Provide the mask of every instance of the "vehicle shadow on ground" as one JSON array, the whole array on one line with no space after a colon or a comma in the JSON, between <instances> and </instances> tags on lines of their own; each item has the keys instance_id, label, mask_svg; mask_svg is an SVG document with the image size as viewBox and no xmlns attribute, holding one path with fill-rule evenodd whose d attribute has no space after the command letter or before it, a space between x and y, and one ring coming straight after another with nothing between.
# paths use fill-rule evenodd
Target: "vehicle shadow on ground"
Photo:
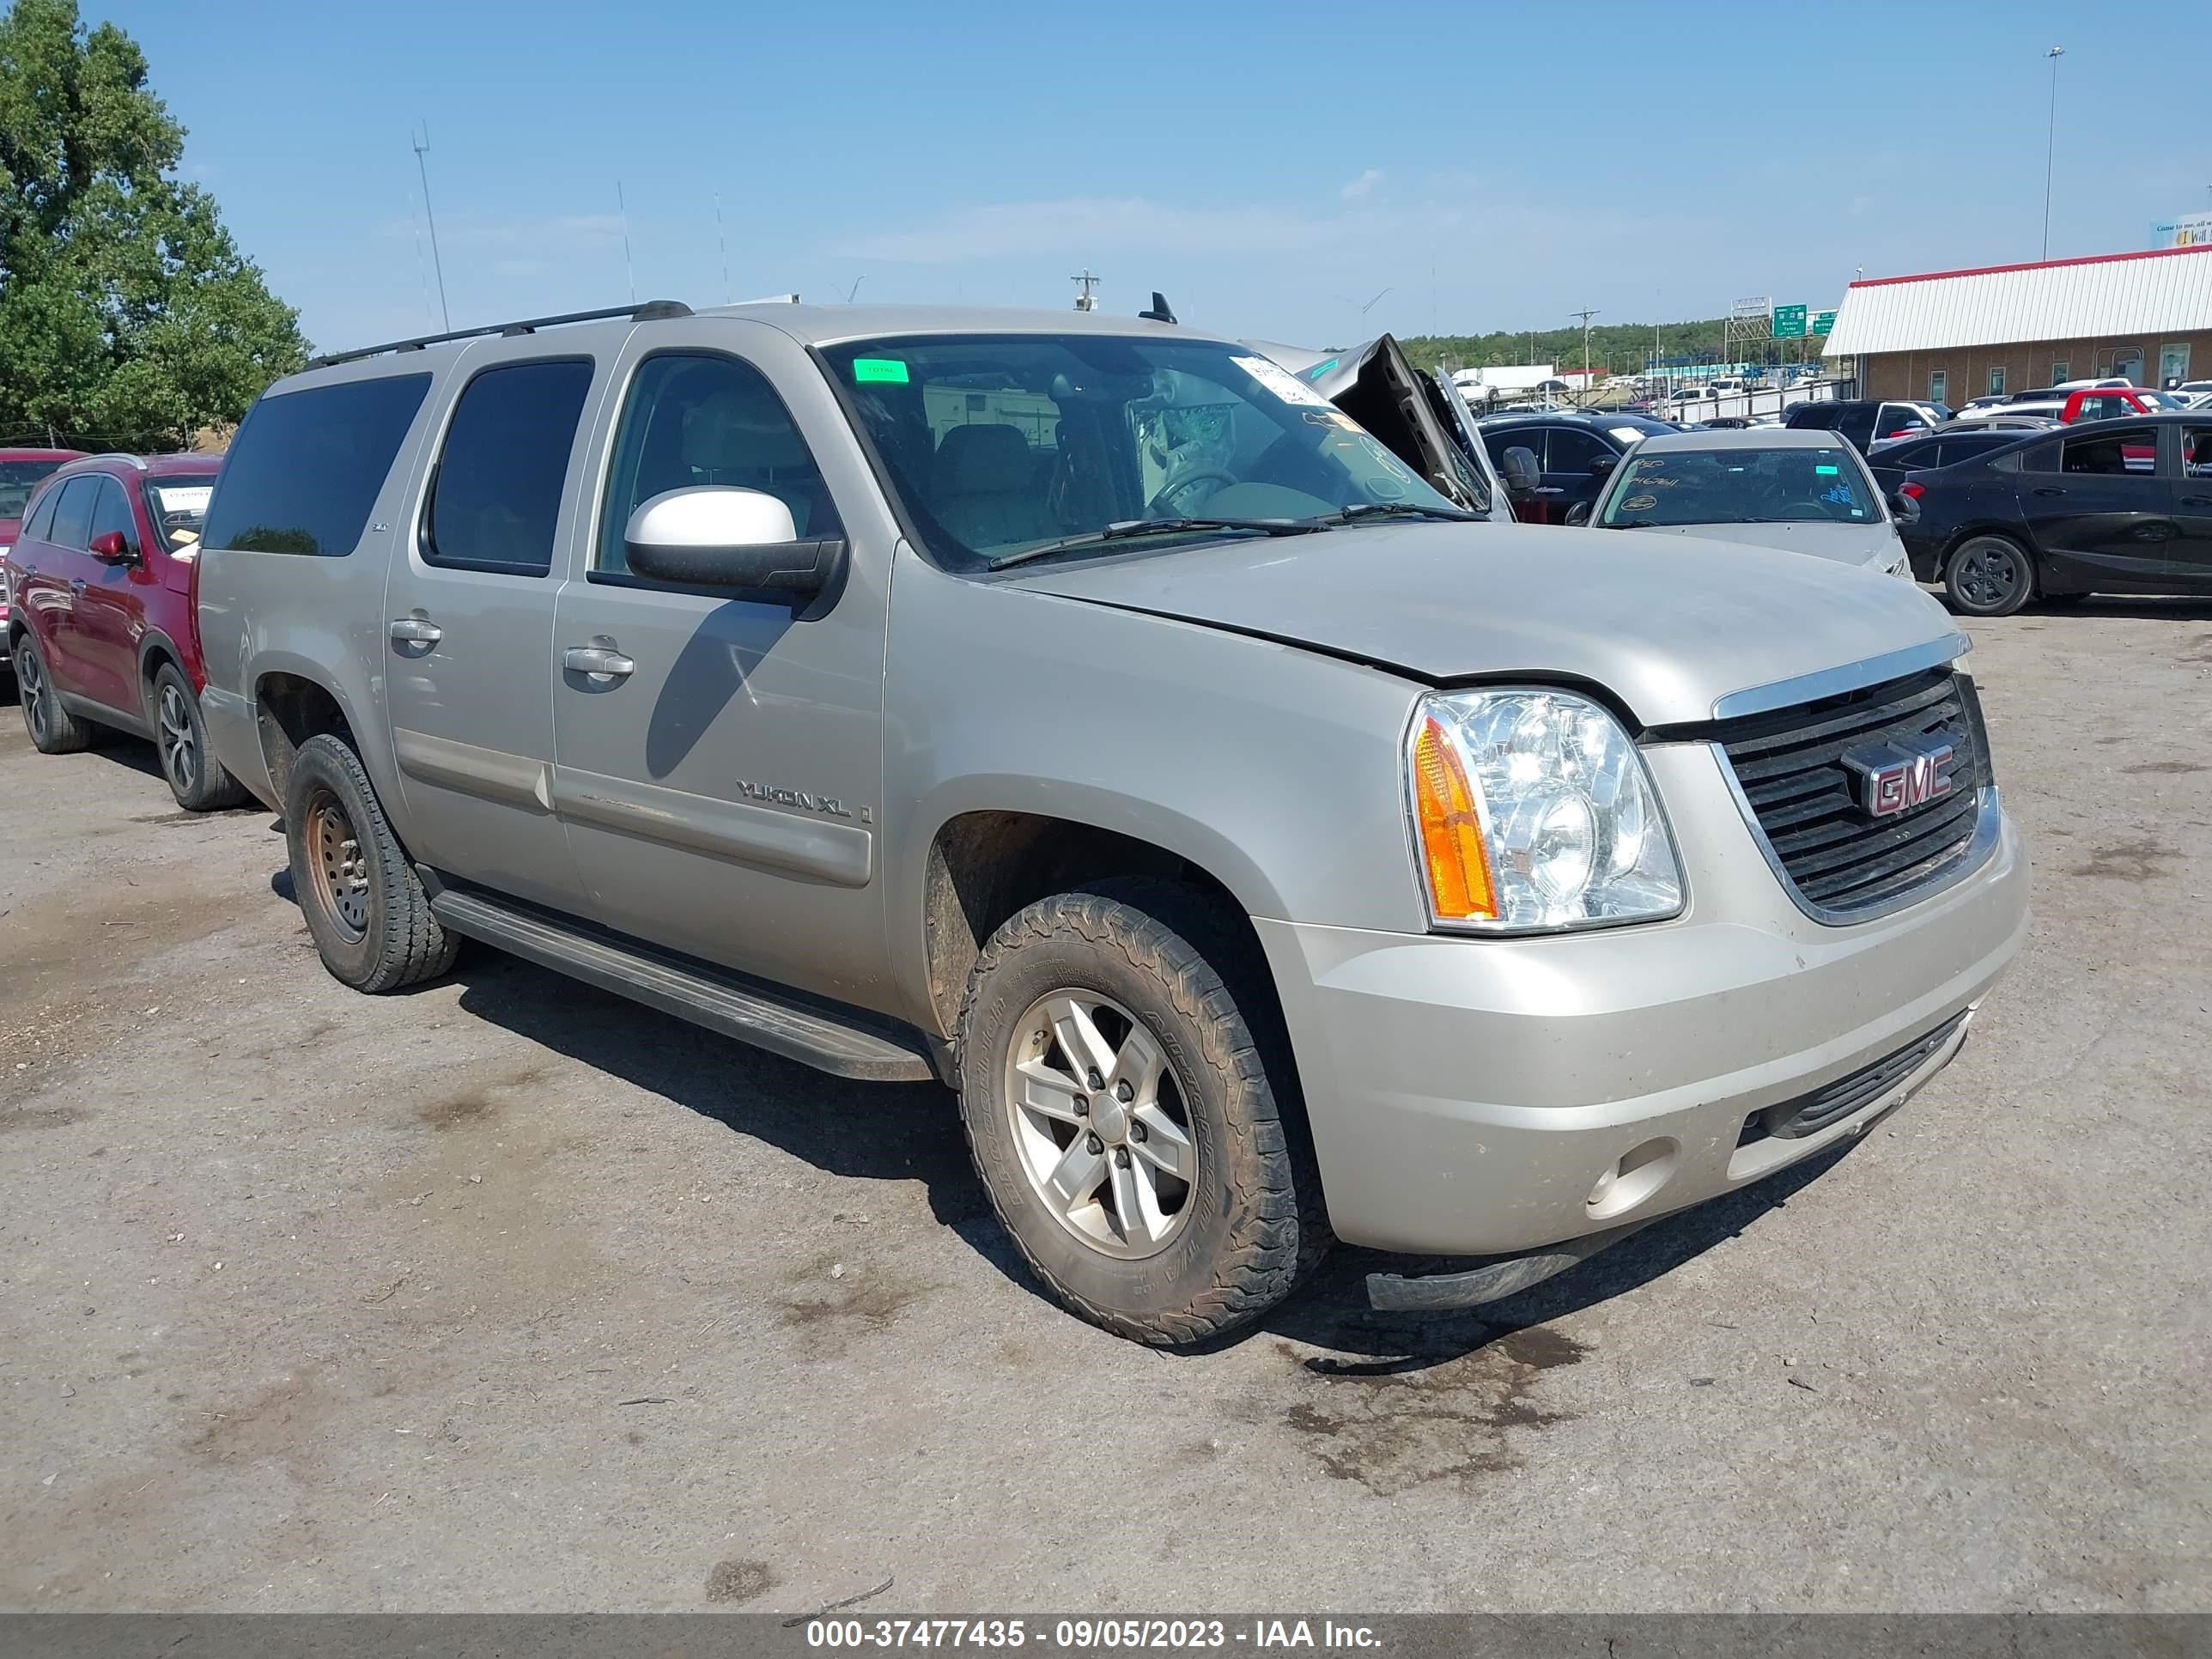
<instances>
[{"instance_id":1,"label":"vehicle shadow on ground","mask_svg":"<svg viewBox=\"0 0 2212 1659\"><path fill-rule=\"evenodd\" d=\"M2131 596L2093 596L2088 599L2057 605L2039 601L2021 614L2043 617L2075 617L2191 623L2212 622L2212 600L2196 598L2162 598Z\"/></svg>"}]
</instances>

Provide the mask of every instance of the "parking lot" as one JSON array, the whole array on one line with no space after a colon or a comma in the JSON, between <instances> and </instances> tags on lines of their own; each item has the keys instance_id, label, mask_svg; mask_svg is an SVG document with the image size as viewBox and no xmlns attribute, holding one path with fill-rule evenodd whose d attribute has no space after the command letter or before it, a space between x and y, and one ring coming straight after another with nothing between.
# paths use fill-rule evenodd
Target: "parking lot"
<instances>
[{"instance_id":1,"label":"parking lot","mask_svg":"<svg viewBox=\"0 0 2212 1659\"><path fill-rule=\"evenodd\" d=\"M413 994L362 999L324 973L288 892L284 842L267 811L178 812L142 744L63 758L33 754L11 708L0 726L0 1167L6 1170L0 1345L0 1603L50 1608L749 1608L799 1613L884 1585L866 1609L1598 1608L2193 1609L2212 1595L2212 1218L2204 1148L2212 996L2212 605L2106 600L1972 627L2000 781L2036 859L2034 935L1954 1066L1854 1149L1672 1222L1478 1317L1372 1315L1352 1251L1262 1328L1196 1354L1147 1352L1077 1322L1036 1295L998 1237L943 1090L842 1084L482 949Z\"/></svg>"}]
</instances>

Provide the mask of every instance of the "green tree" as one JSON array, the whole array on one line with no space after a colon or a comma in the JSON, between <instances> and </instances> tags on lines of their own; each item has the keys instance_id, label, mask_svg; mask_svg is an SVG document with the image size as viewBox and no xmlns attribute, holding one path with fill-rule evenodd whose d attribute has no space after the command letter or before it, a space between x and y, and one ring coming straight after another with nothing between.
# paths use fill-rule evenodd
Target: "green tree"
<instances>
[{"instance_id":1,"label":"green tree","mask_svg":"<svg viewBox=\"0 0 2212 1659\"><path fill-rule=\"evenodd\" d=\"M205 425L235 422L269 380L299 367L307 353L295 313L270 293L258 266L239 252L207 191L175 176L185 133L150 88L145 56L126 33L109 23L86 30L73 0L17 0L0 20L0 435L48 428L116 447L180 447Z\"/></svg>"}]
</instances>

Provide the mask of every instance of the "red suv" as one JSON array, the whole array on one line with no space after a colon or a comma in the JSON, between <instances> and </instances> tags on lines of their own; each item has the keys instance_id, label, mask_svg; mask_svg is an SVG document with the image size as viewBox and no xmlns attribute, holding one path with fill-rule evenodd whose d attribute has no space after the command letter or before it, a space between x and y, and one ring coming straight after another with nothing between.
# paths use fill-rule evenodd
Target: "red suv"
<instances>
[{"instance_id":1,"label":"red suv","mask_svg":"<svg viewBox=\"0 0 2212 1659\"><path fill-rule=\"evenodd\" d=\"M67 449L0 448L0 670L5 670L9 661L8 629L10 600L5 564L8 550L17 537L27 505L37 485L64 464L84 457L84 452Z\"/></svg>"},{"instance_id":2,"label":"red suv","mask_svg":"<svg viewBox=\"0 0 2212 1659\"><path fill-rule=\"evenodd\" d=\"M198 699L204 678L195 616L198 538L220 464L218 457L104 455L61 466L33 494L7 562L15 604L5 629L15 663L20 703L33 744L44 754L64 753L86 747L95 726L111 726L155 742L164 775L180 805L199 811L242 804L246 794L209 750Z\"/></svg>"}]
</instances>

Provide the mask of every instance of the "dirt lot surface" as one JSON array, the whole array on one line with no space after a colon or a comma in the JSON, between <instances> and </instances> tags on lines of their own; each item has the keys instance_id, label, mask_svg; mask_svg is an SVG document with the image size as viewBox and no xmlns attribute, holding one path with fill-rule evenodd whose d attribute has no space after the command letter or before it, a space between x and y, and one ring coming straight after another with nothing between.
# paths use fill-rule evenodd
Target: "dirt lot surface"
<instances>
[{"instance_id":1,"label":"dirt lot surface","mask_svg":"<svg viewBox=\"0 0 2212 1659\"><path fill-rule=\"evenodd\" d=\"M412 994L362 999L325 975L286 892L283 842L265 811L181 815L137 743L49 760L0 712L0 1607L48 1608L807 1608L896 1580L866 1611L1576 1608L2212 1608L2212 1206L2206 1066L2212 1051L2212 605L2097 604L1975 627L2000 779L2036 858L2037 928L1955 1065L1854 1151L1671 1222L1478 1318L1386 1318L1364 1310L1355 1255L1243 1340L1193 1355L1145 1352L1059 1313L1024 1281L987 1214L945 1091L843 1085L485 951Z\"/></svg>"}]
</instances>

